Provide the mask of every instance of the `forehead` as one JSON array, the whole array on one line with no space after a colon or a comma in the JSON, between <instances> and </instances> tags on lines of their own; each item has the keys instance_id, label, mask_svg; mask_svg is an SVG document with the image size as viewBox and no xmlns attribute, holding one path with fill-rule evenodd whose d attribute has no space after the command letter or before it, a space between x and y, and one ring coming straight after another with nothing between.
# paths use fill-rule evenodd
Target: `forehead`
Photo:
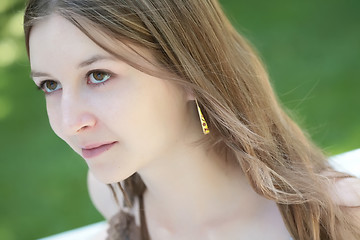
<instances>
[{"instance_id":1,"label":"forehead","mask_svg":"<svg viewBox=\"0 0 360 240\"><path fill-rule=\"evenodd\" d=\"M90 55L98 54L99 55L110 55L108 53L96 44L74 25L63 17L56 15L51 15L37 23L32 29L30 35L29 42L30 58L31 66L34 67L53 64L61 64L58 61L65 58L69 63L78 62Z\"/></svg>"},{"instance_id":2,"label":"forehead","mask_svg":"<svg viewBox=\"0 0 360 240\"><path fill-rule=\"evenodd\" d=\"M135 63L135 66L146 69L153 69L156 61L150 51L142 47L136 46L130 43L126 44L116 39L113 39L98 29L91 28L91 26L86 26L93 39L108 49L111 49L115 54L109 53L91 39L72 23L63 17L56 14L52 14L39 22L32 28L29 39L29 52L31 67L33 69L40 70L45 66L48 71L55 71L66 67L68 71L69 65L74 66L94 56L102 56L121 59L128 63Z\"/></svg>"}]
</instances>

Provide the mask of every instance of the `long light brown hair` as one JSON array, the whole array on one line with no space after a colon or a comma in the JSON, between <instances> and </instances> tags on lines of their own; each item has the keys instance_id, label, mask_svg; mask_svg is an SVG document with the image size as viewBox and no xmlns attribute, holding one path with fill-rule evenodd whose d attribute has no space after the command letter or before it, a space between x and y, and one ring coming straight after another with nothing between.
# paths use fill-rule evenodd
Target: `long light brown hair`
<instances>
[{"instance_id":1,"label":"long light brown hair","mask_svg":"<svg viewBox=\"0 0 360 240\"><path fill-rule=\"evenodd\" d=\"M202 109L212 133L205 136L201 143L219 150L227 150L236 156L238 163L254 190L260 195L277 203L286 225L293 238L301 240L340 239L360 239L360 227L355 225L350 213L343 207L335 204L327 188L331 177L347 177L332 170L321 151L313 145L306 135L288 115L280 105L272 89L267 73L253 48L234 28L225 16L217 0L51 0L30 0L25 11L24 26L27 50L29 54L29 37L32 26L53 13L61 15L75 25L102 48L133 66L151 74L160 74L145 68L123 54L119 43L138 46L151 52L156 61L148 60L159 68L172 73L174 77L170 79L182 85L194 93ZM111 221L108 239L149 239L146 230L146 223L143 217L141 223L142 235L134 225L134 219L121 210ZM146 188L137 174L119 184L129 202L125 207L130 207L135 198L142 200L142 195ZM328 173L326 178L324 172Z\"/></svg>"}]
</instances>

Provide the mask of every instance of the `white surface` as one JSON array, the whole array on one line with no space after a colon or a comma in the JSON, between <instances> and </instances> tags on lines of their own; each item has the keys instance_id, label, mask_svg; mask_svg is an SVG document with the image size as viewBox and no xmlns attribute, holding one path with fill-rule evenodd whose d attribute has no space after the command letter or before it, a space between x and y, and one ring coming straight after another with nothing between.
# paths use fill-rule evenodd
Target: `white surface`
<instances>
[{"instance_id":1,"label":"white surface","mask_svg":"<svg viewBox=\"0 0 360 240\"><path fill-rule=\"evenodd\" d=\"M355 149L357 150L354 150L330 157L329 160L330 164L337 170L339 171L348 173L359 178L360 178L360 149Z\"/></svg>"},{"instance_id":2,"label":"white surface","mask_svg":"<svg viewBox=\"0 0 360 240\"><path fill-rule=\"evenodd\" d=\"M41 240L98 240L100 239L95 239L96 236L107 229L107 223L104 221L92 224L82 227L68 231L54 235L44 238L38 239Z\"/></svg>"},{"instance_id":3,"label":"white surface","mask_svg":"<svg viewBox=\"0 0 360 240\"><path fill-rule=\"evenodd\" d=\"M61 233L48 237L40 239L38 240L100 240L95 238L99 233L105 231L107 228L107 224L104 220L103 222L96 223L72 230ZM328 159L330 163L335 169L339 171L348 173L352 175L360 178L360 148L352 151L333 156Z\"/></svg>"}]
</instances>

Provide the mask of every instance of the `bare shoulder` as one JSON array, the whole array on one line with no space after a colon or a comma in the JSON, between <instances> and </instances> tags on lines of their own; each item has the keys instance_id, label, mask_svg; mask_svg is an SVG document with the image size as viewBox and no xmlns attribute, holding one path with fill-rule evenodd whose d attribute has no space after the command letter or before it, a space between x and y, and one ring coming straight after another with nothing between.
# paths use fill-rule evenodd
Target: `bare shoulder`
<instances>
[{"instance_id":1,"label":"bare shoulder","mask_svg":"<svg viewBox=\"0 0 360 240\"><path fill-rule=\"evenodd\" d=\"M333 198L336 203L341 206L352 207L359 207L360 209L360 180L359 178L351 177L347 177L345 178L335 178L335 179L331 181L330 187L330 191Z\"/></svg>"},{"instance_id":2,"label":"bare shoulder","mask_svg":"<svg viewBox=\"0 0 360 240\"><path fill-rule=\"evenodd\" d=\"M94 175L89 171L88 170L87 180L88 190L90 198L93 203L95 207L103 216L106 220L110 220L112 216L113 216L120 210L114 198L113 194L111 190L107 184L105 184L96 179Z\"/></svg>"}]
</instances>

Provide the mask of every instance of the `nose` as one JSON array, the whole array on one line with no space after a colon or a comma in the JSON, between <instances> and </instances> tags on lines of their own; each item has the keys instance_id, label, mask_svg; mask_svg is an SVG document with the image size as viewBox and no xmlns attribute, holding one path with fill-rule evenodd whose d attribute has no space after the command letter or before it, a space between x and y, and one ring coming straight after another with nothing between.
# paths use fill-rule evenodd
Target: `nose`
<instances>
[{"instance_id":1,"label":"nose","mask_svg":"<svg viewBox=\"0 0 360 240\"><path fill-rule=\"evenodd\" d=\"M62 95L62 100L61 104L62 120L63 130L69 135L75 135L86 130L93 128L96 124L96 118L92 109L87 102L85 98L78 94L74 93L67 93Z\"/></svg>"}]
</instances>

